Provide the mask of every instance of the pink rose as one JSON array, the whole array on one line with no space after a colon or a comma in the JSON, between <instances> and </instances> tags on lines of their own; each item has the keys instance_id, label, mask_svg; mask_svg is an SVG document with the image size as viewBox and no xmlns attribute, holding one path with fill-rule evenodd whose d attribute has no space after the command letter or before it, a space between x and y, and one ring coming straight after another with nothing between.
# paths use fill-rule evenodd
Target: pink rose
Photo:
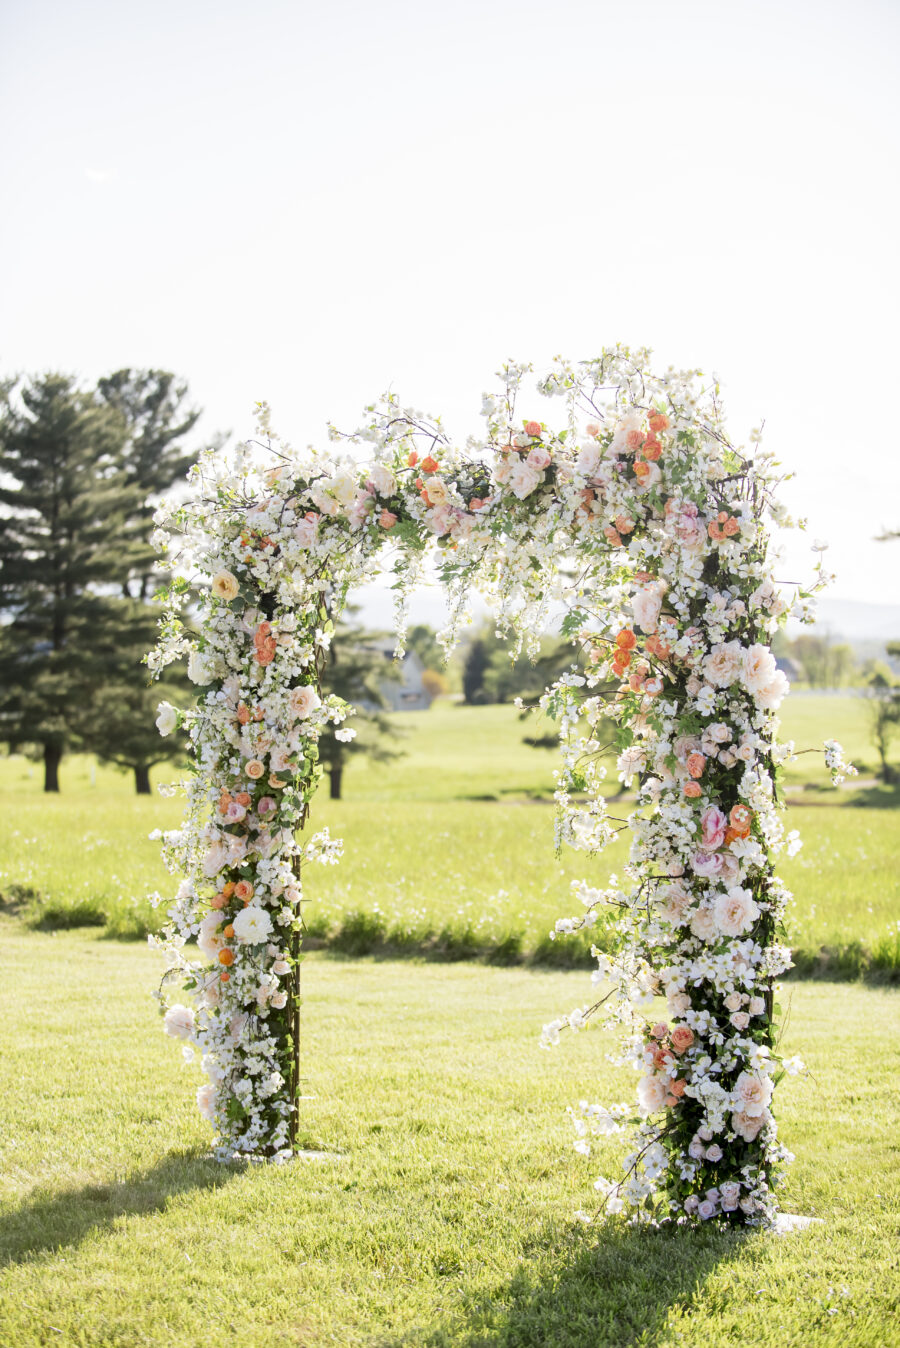
<instances>
[{"instance_id":1,"label":"pink rose","mask_svg":"<svg viewBox=\"0 0 900 1348\"><path fill-rule=\"evenodd\" d=\"M273 798L266 796L260 799L257 807L257 811L260 816L270 813L276 808L276 803Z\"/></svg>"},{"instance_id":2,"label":"pink rose","mask_svg":"<svg viewBox=\"0 0 900 1348\"><path fill-rule=\"evenodd\" d=\"M716 806L709 806L701 816L701 840L704 850L713 851L723 845L728 822L727 816Z\"/></svg>"},{"instance_id":3,"label":"pink rose","mask_svg":"<svg viewBox=\"0 0 900 1348\"><path fill-rule=\"evenodd\" d=\"M530 451L525 460L526 464L531 468L537 471L543 471L550 463L551 457L548 451L542 446L535 445Z\"/></svg>"},{"instance_id":4,"label":"pink rose","mask_svg":"<svg viewBox=\"0 0 900 1348\"><path fill-rule=\"evenodd\" d=\"M303 518L296 526L294 530L294 536L299 545L306 548L310 547L315 542L317 535L317 524L307 518Z\"/></svg>"},{"instance_id":5,"label":"pink rose","mask_svg":"<svg viewBox=\"0 0 900 1348\"><path fill-rule=\"evenodd\" d=\"M724 862L722 854L718 852L709 852L698 850L691 859L691 867L695 874L705 879L717 879L721 875Z\"/></svg>"}]
</instances>

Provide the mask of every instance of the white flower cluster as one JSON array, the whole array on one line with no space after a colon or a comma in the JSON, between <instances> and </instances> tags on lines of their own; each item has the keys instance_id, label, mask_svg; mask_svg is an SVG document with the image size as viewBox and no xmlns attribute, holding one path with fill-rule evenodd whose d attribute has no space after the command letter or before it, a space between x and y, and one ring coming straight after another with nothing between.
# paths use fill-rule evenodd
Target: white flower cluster
<instances>
[{"instance_id":1,"label":"white flower cluster","mask_svg":"<svg viewBox=\"0 0 900 1348\"><path fill-rule=\"evenodd\" d=\"M390 558L398 601L398 648L409 594L431 554L457 621L473 587L485 594L518 649L534 652L554 610L567 609L563 627L582 657L541 699L559 723L562 763L557 776L557 840L593 854L616 835L603 798L601 756L611 739L618 745L618 777L637 791L626 884L601 891L579 886L582 913L557 923L554 936L597 925L601 905L619 914L597 939L595 983L610 983L609 1016L626 1030L624 1058L640 1069L636 1143L606 1206L758 1223L773 1212L771 1187L782 1157L770 1108L775 1072L771 980L791 962L776 936L789 896L772 874L771 859L785 844L775 784L777 708L788 689L769 648L771 634L809 595L784 596L772 580L767 523L779 516L773 462L730 446L715 395L701 392L692 373L652 376L643 353L617 348L577 367L561 362L538 388L568 403L564 429L515 416L526 366L506 367L502 394L484 396L485 435L461 454L435 424L388 396L334 452L296 454L260 427L277 466L261 472L248 445L228 460L207 454L195 470L195 499L160 516L159 540L176 574L153 668L186 655L200 695L193 710L159 709L163 735L184 724L196 763L185 826L163 840L170 866L186 875L165 933L170 971L192 990L196 1009L170 1008L166 1028L200 1048L210 1080L198 1100L226 1152L283 1153L291 1144L297 1082L292 1018L300 944L300 868L308 860L336 861L336 845L321 834L304 848L295 840L318 777L317 743L325 723L342 724L348 708L322 696L320 678L335 620L351 585L371 574L380 553ZM621 1112L584 1107L580 1121L593 1135L618 1132ZM595 1008L586 1007L544 1027L546 1043L585 1024ZM189 636L180 613L186 601L200 607L200 637ZM672 1021L650 1025L647 1012L664 995ZM202 955L199 965L185 951L193 939Z\"/></svg>"}]
</instances>

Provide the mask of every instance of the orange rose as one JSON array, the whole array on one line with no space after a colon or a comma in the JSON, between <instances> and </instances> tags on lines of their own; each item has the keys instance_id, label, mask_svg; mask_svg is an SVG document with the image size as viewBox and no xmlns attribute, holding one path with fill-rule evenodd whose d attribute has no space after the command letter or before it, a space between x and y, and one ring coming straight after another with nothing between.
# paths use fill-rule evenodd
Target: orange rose
<instances>
[{"instance_id":1,"label":"orange rose","mask_svg":"<svg viewBox=\"0 0 900 1348\"><path fill-rule=\"evenodd\" d=\"M223 966L229 966L233 964L234 960L234 954L229 948L225 948L219 951L218 960Z\"/></svg>"},{"instance_id":2,"label":"orange rose","mask_svg":"<svg viewBox=\"0 0 900 1348\"><path fill-rule=\"evenodd\" d=\"M695 781L691 780L684 783L683 790L684 795L689 798L697 798L702 794L700 785Z\"/></svg>"},{"instance_id":3,"label":"orange rose","mask_svg":"<svg viewBox=\"0 0 900 1348\"><path fill-rule=\"evenodd\" d=\"M422 460L421 467L424 472L429 473L435 473L439 467L438 461L429 454L426 458Z\"/></svg>"},{"instance_id":4,"label":"orange rose","mask_svg":"<svg viewBox=\"0 0 900 1348\"><path fill-rule=\"evenodd\" d=\"M525 427L525 431L527 435L533 438L539 438L542 434L542 430L541 423L531 420L526 423Z\"/></svg>"}]
</instances>

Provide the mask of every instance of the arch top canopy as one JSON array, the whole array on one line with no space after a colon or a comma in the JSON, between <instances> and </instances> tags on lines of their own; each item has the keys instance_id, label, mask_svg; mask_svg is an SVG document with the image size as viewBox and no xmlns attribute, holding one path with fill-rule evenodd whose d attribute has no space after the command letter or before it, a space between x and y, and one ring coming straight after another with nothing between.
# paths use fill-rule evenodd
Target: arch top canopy
<instances>
[{"instance_id":1,"label":"arch top canopy","mask_svg":"<svg viewBox=\"0 0 900 1348\"><path fill-rule=\"evenodd\" d=\"M329 448L294 452L270 430L268 407L260 405L258 439L227 456L208 452L194 469L192 499L160 511L157 542L173 573L154 669L185 656L199 695L193 709L160 708L160 730L186 727L194 761L185 826L164 840L168 862L184 879L164 934L172 976L188 980L195 1006L170 1008L166 1020L200 1047L209 1079L197 1098L216 1131L221 1154L290 1155L296 1128L301 872L306 862L335 859L328 835L298 840L318 777L317 741L326 722L343 723L349 708L321 688L332 630L350 589L381 567L393 571L402 644L404 603L429 564L452 606L448 645L473 588L488 598L501 625L532 653L555 614L581 656L542 700L560 722L563 757L557 792L559 840L593 854L613 836L602 794L601 742L617 742L622 779L639 785L627 886L607 891L582 885L583 914L557 923L559 934L596 922L603 905L614 905L595 976L610 979L640 1077L637 1147L620 1182L608 1185L609 1205L694 1215L704 1201L730 1220L763 1221L775 1211L770 1187L781 1156L769 1103L775 1070L771 983L790 958L775 938L787 897L771 866L785 838L775 794L776 710L788 688L769 651L769 637L790 610L804 616L813 590L785 596L773 580L769 527L786 519L775 497L778 467L755 443L742 450L727 438L717 387L695 372L651 374L646 352L617 347L579 365L561 361L528 392L529 366L505 366L498 391L483 395L484 434L460 449L440 425L386 396L348 436L332 430ZM647 1026L645 1006L666 994L674 1024ZM602 1110L582 1130L619 1131L620 1121ZM184 952L191 939L199 941L201 964ZM185 623L185 606L200 618L194 634ZM575 1015L547 1027L551 1040Z\"/></svg>"}]
</instances>

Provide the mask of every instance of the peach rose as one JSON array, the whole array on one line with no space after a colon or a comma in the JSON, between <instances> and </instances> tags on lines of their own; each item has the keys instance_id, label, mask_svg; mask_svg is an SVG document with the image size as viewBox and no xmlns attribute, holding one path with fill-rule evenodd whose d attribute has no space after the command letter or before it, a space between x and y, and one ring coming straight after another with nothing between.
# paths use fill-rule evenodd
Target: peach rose
<instances>
[{"instance_id":1,"label":"peach rose","mask_svg":"<svg viewBox=\"0 0 900 1348\"><path fill-rule=\"evenodd\" d=\"M703 774L707 761L705 756L700 753L692 753L687 760L686 766L689 773L692 778L699 779Z\"/></svg>"},{"instance_id":2,"label":"peach rose","mask_svg":"<svg viewBox=\"0 0 900 1348\"><path fill-rule=\"evenodd\" d=\"M702 789L697 781L689 780L684 783L683 792L686 797L693 799L701 797Z\"/></svg>"},{"instance_id":3,"label":"peach rose","mask_svg":"<svg viewBox=\"0 0 900 1348\"><path fill-rule=\"evenodd\" d=\"M245 880L241 880L235 885L234 894L237 899L243 902L248 902L254 896L254 888L251 882Z\"/></svg>"},{"instance_id":4,"label":"peach rose","mask_svg":"<svg viewBox=\"0 0 900 1348\"><path fill-rule=\"evenodd\" d=\"M248 761L245 768L246 775L252 780L259 780L265 773L265 766L259 759L253 759Z\"/></svg>"},{"instance_id":5,"label":"peach rose","mask_svg":"<svg viewBox=\"0 0 900 1348\"><path fill-rule=\"evenodd\" d=\"M693 1031L687 1025L678 1025L672 1031L670 1038L673 1050L680 1055L693 1045L695 1038Z\"/></svg>"}]
</instances>

